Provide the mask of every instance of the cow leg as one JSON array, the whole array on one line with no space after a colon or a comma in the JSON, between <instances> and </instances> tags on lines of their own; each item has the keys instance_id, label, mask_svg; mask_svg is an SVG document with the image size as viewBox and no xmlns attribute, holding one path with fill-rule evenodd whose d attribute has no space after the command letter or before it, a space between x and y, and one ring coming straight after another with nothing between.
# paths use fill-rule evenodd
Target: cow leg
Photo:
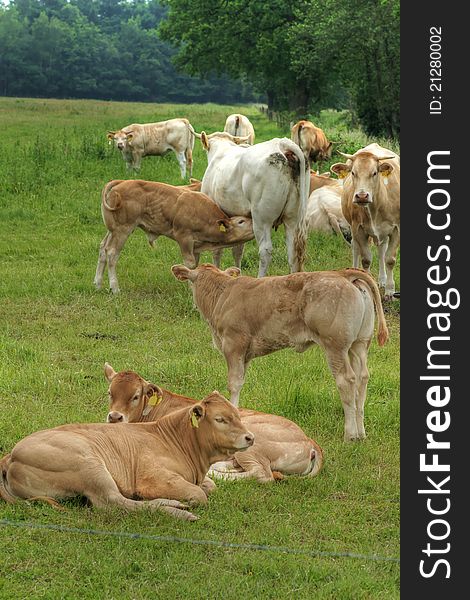
<instances>
[{"instance_id":1,"label":"cow leg","mask_svg":"<svg viewBox=\"0 0 470 600\"><path fill-rule=\"evenodd\" d=\"M192 175L193 163L192 148L188 147L185 154L186 155L186 159L187 165L189 172L189 177L193 176Z\"/></svg>"},{"instance_id":2,"label":"cow leg","mask_svg":"<svg viewBox=\"0 0 470 600\"><path fill-rule=\"evenodd\" d=\"M295 222L287 221L284 222L285 230L286 246L287 250L288 262L291 273L299 271L299 266L295 254L294 242L295 234Z\"/></svg>"},{"instance_id":3,"label":"cow leg","mask_svg":"<svg viewBox=\"0 0 470 600\"><path fill-rule=\"evenodd\" d=\"M253 213L253 229L256 241L257 241L259 249L259 266L258 277L262 277L266 275L270 262L271 264L272 250L271 229L271 225L265 224L259 225L256 220L254 212Z\"/></svg>"},{"instance_id":4,"label":"cow leg","mask_svg":"<svg viewBox=\"0 0 470 600\"><path fill-rule=\"evenodd\" d=\"M378 282L380 288L386 288L387 276L385 265L385 259L387 248L388 250L389 241L388 236L383 242L379 243L377 250L378 251L379 269L379 273Z\"/></svg>"},{"instance_id":5,"label":"cow leg","mask_svg":"<svg viewBox=\"0 0 470 600\"><path fill-rule=\"evenodd\" d=\"M111 232L105 246L108 267L109 285L114 294L120 292L116 271L116 266L122 249L126 241L133 230L133 228L128 228Z\"/></svg>"},{"instance_id":6,"label":"cow leg","mask_svg":"<svg viewBox=\"0 0 470 600\"><path fill-rule=\"evenodd\" d=\"M95 276L94 280L94 284L97 289L101 289L104 272L106 265L106 247L107 241L110 235L109 231L105 236L101 242L99 249L99 254L97 267Z\"/></svg>"},{"instance_id":7,"label":"cow leg","mask_svg":"<svg viewBox=\"0 0 470 600\"><path fill-rule=\"evenodd\" d=\"M385 256L385 261L387 273L387 279L385 289L385 300L391 300L395 291L395 283L393 274L393 270L396 262L396 255L400 239L398 227L395 227L390 235L388 247Z\"/></svg>"},{"instance_id":8,"label":"cow leg","mask_svg":"<svg viewBox=\"0 0 470 600\"><path fill-rule=\"evenodd\" d=\"M350 441L358 439L358 433L356 415L356 375L351 365L347 350L336 348L332 346L324 346L326 353L328 363L331 371L335 379L343 407L345 419L344 441Z\"/></svg>"},{"instance_id":9,"label":"cow leg","mask_svg":"<svg viewBox=\"0 0 470 600\"><path fill-rule=\"evenodd\" d=\"M220 268L221 259L223 250L221 249L213 251L213 261L214 265L218 268Z\"/></svg>"},{"instance_id":10,"label":"cow leg","mask_svg":"<svg viewBox=\"0 0 470 600\"><path fill-rule=\"evenodd\" d=\"M209 496L216 489L216 485L210 478L206 476L203 482L200 486L203 491L205 492L206 496Z\"/></svg>"},{"instance_id":11,"label":"cow leg","mask_svg":"<svg viewBox=\"0 0 470 600\"><path fill-rule=\"evenodd\" d=\"M241 268L241 263L243 255L244 248L244 244L242 243L243 244L238 244L232 247L232 253L234 261L235 266L239 268Z\"/></svg>"},{"instance_id":12,"label":"cow leg","mask_svg":"<svg viewBox=\"0 0 470 600\"><path fill-rule=\"evenodd\" d=\"M183 259L184 265L190 269L194 269L197 265L194 250L194 241L192 236L181 238L175 238L179 245Z\"/></svg>"},{"instance_id":13,"label":"cow leg","mask_svg":"<svg viewBox=\"0 0 470 600\"><path fill-rule=\"evenodd\" d=\"M367 365L367 359L369 342L365 341L355 341L351 347L349 354L351 364L356 376L356 418L358 438L363 439L366 437L364 425L364 408L369 377L369 373Z\"/></svg>"},{"instance_id":14,"label":"cow leg","mask_svg":"<svg viewBox=\"0 0 470 600\"><path fill-rule=\"evenodd\" d=\"M355 237L353 237L352 240L352 259L353 265L352 263L353 268L359 268L360 264L360 260L361 256L360 247L359 243Z\"/></svg>"},{"instance_id":15,"label":"cow leg","mask_svg":"<svg viewBox=\"0 0 470 600\"><path fill-rule=\"evenodd\" d=\"M234 406L238 407L239 403L240 392L245 380L245 375L247 363L244 357L244 353L239 350L236 346L236 340L232 340L228 341L224 340L221 348L226 360L228 369L228 387L230 394L230 401Z\"/></svg>"},{"instance_id":16,"label":"cow leg","mask_svg":"<svg viewBox=\"0 0 470 600\"><path fill-rule=\"evenodd\" d=\"M178 161L181 173L181 176L184 180L186 176L186 160L185 153L183 152L176 152L176 156Z\"/></svg>"}]
</instances>

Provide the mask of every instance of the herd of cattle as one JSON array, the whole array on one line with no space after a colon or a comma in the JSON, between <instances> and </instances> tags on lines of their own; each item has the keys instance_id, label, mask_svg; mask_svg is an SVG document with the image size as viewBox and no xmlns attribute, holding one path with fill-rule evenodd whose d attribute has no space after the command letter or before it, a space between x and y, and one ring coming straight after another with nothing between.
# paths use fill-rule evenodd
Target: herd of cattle
<instances>
[{"instance_id":1,"label":"herd of cattle","mask_svg":"<svg viewBox=\"0 0 470 600\"><path fill-rule=\"evenodd\" d=\"M195 304L210 328L215 345L227 362L230 402L215 391L200 402L163 389L130 370L117 373L108 363L104 367L111 401L106 424L67 425L34 433L20 441L1 461L0 496L9 503L22 499L40 499L57 506L57 500L83 494L94 506L118 505L130 510L149 508L188 520L197 519L188 507L206 502L215 485L209 476L233 479L252 477L263 483L292 474L315 476L323 464L323 450L291 420L237 406L249 361L287 347L302 352L315 343L324 350L344 408L344 440L364 439L364 408L368 380L367 357L377 314L379 346L389 339L379 287L386 302L396 293L393 272L399 240L400 159L397 154L376 144L366 146L330 168L338 179L309 170L332 156L332 145L322 130L305 120L293 125L291 139L277 138L254 145L255 131L247 117L237 114L228 116L223 132L198 134L186 118L150 124L133 124L107 134L131 169L139 169L143 157L175 152L183 178L192 173L194 140L199 137L209 162L202 180L179 186L144 180L112 180L104 186L100 203L107 232L100 246L95 285L99 289L107 266L111 291L119 292L116 265L125 241L136 228L143 229L151 245L161 235L177 241L184 263L170 269L177 280L190 282ZM353 268L319 272L302 272L308 233L311 229L334 232L352 244ZM272 254L271 229L284 224L290 275L266 277ZM258 278L241 276L240 269L244 243L255 238L259 249ZM378 285L370 274L371 242L378 246L379 268ZM231 247L236 267L219 270L221 249ZM198 265L201 251L212 250L215 264Z\"/></svg>"}]
</instances>

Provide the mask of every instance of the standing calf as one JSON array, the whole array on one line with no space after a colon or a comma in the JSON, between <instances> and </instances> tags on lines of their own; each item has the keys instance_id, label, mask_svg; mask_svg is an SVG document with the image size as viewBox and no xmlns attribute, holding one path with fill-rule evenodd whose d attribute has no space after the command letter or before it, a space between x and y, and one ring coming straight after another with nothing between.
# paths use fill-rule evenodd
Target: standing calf
<instances>
[{"instance_id":1,"label":"standing calf","mask_svg":"<svg viewBox=\"0 0 470 600\"><path fill-rule=\"evenodd\" d=\"M151 246L160 235L168 237L179 244L184 263L190 267L197 266L201 251L228 247L254 238L251 219L247 217L228 217L207 195L193 190L201 185L199 181L187 186L174 186L162 183L139 180L113 180L104 187L102 194L102 216L108 232L101 242L95 280L96 288L101 288L104 271L107 263L111 290L115 293L119 292L116 267L120 253L129 235L138 227L146 233Z\"/></svg>"},{"instance_id":2,"label":"standing calf","mask_svg":"<svg viewBox=\"0 0 470 600\"><path fill-rule=\"evenodd\" d=\"M337 271L309 272L258 279L239 275L239 269L231 267L223 272L212 265L202 265L193 270L181 265L172 266L172 272L177 279L191 282L195 304L211 329L214 344L224 355L228 368L228 386L233 404L238 407L240 391L243 385L247 366L252 359L289 347L301 353L314 344L320 345L325 352L330 369L335 379L343 406L345 418L345 441L365 438L363 417L369 373L367 367L367 354L374 332L374 303L378 314L378 343L382 346L388 338L388 332L377 286L372 277L362 270L346 269Z\"/></svg>"}]
</instances>

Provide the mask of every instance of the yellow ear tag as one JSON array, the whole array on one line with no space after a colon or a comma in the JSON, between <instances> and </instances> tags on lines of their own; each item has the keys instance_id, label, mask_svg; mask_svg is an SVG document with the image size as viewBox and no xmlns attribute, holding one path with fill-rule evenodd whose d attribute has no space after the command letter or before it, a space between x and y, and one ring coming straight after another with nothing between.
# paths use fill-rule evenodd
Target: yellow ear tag
<instances>
[{"instance_id":1,"label":"yellow ear tag","mask_svg":"<svg viewBox=\"0 0 470 600\"><path fill-rule=\"evenodd\" d=\"M347 177L348 172L345 170L343 170L338 173L338 178L342 179Z\"/></svg>"},{"instance_id":2,"label":"yellow ear tag","mask_svg":"<svg viewBox=\"0 0 470 600\"><path fill-rule=\"evenodd\" d=\"M162 399L162 397L157 395L157 394L155 391L154 394L150 397L148 401L148 405L153 406L154 406L160 403Z\"/></svg>"},{"instance_id":3,"label":"yellow ear tag","mask_svg":"<svg viewBox=\"0 0 470 600\"><path fill-rule=\"evenodd\" d=\"M224 224L220 224L219 229L222 232L226 232L227 229L226 228Z\"/></svg>"},{"instance_id":4,"label":"yellow ear tag","mask_svg":"<svg viewBox=\"0 0 470 600\"><path fill-rule=\"evenodd\" d=\"M197 416L193 413L191 417L191 421L192 427L197 428L199 427Z\"/></svg>"}]
</instances>

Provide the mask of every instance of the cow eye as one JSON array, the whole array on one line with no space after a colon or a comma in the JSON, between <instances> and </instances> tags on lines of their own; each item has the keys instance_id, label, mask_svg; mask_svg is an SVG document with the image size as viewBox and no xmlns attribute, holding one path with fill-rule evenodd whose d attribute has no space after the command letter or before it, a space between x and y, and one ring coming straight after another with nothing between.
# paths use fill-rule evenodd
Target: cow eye
<instances>
[{"instance_id":1,"label":"cow eye","mask_svg":"<svg viewBox=\"0 0 470 600\"><path fill-rule=\"evenodd\" d=\"M238 221L239 226L240 225L244 223L245 221L242 219Z\"/></svg>"},{"instance_id":2,"label":"cow eye","mask_svg":"<svg viewBox=\"0 0 470 600\"><path fill-rule=\"evenodd\" d=\"M373 176L376 176L377 175L377 171L376 170L373 174Z\"/></svg>"},{"instance_id":3,"label":"cow eye","mask_svg":"<svg viewBox=\"0 0 470 600\"><path fill-rule=\"evenodd\" d=\"M220 417L216 417L215 420L216 422L221 423L226 423L226 420L224 418Z\"/></svg>"},{"instance_id":4,"label":"cow eye","mask_svg":"<svg viewBox=\"0 0 470 600\"><path fill-rule=\"evenodd\" d=\"M355 177L356 175L357 174L353 171L351 171L352 176Z\"/></svg>"}]
</instances>

